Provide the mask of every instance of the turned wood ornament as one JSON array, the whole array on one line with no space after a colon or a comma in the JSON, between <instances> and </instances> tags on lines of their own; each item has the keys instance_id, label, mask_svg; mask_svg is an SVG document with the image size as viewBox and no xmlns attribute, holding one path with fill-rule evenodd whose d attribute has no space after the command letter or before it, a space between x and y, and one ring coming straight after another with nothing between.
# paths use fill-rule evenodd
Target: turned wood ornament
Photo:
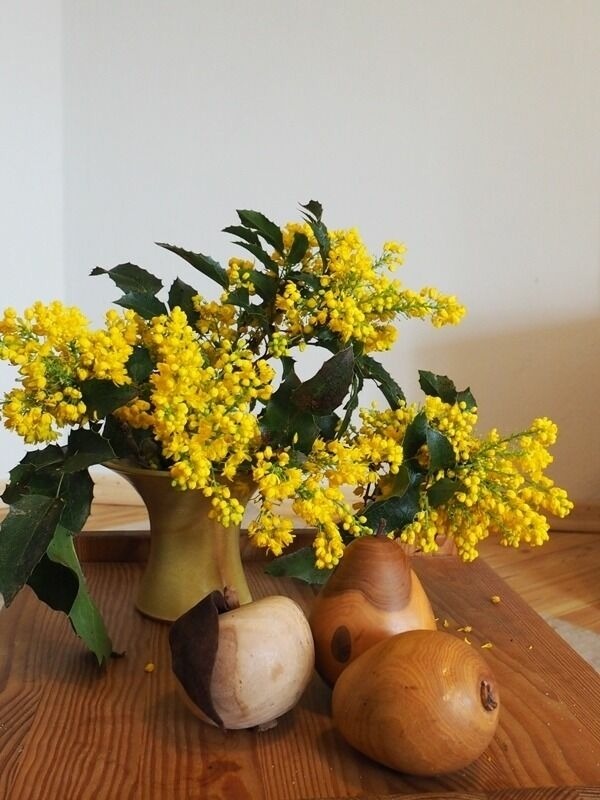
<instances>
[{"instance_id":1,"label":"turned wood ornament","mask_svg":"<svg viewBox=\"0 0 600 800\"><path fill-rule=\"evenodd\" d=\"M309 619L315 643L316 669L328 684L333 685L341 673L355 658L378 642L403 631L418 629L436 630L436 622L427 596L418 578L410 566L410 560L399 545L386 537L377 535L356 539L347 546L339 566L316 598Z\"/></svg>"},{"instance_id":2,"label":"turned wood ornament","mask_svg":"<svg viewBox=\"0 0 600 800\"><path fill-rule=\"evenodd\" d=\"M228 729L271 727L277 719L296 705L312 677L314 662L313 640L304 612L292 599L282 596L271 596L240 606L234 592L226 589L224 593L213 592L174 623L169 636L173 669L187 706L203 721Z\"/></svg>"},{"instance_id":3,"label":"turned wood ornament","mask_svg":"<svg viewBox=\"0 0 600 800\"><path fill-rule=\"evenodd\" d=\"M347 742L365 755L396 770L418 775L444 774L466 767L481 755L493 738L498 723L499 697L496 681L490 667L479 652L461 640L449 634L437 631L414 630L397 635L376 645L353 662L338 679L333 692L332 711L334 722Z\"/></svg>"}]
</instances>

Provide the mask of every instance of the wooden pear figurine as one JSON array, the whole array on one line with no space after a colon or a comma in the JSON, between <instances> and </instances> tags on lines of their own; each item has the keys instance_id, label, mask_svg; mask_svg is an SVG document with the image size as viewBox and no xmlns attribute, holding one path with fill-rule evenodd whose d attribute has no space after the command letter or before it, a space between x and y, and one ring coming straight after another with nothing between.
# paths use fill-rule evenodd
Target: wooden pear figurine
<instances>
[{"instance_id":1,"label":"wooden pear figurine","mask_svg":"<svg viewBox=\"0 0 600 800\"><path fill-rule=\"evenodd\" d=\"M417 576L411 568L409 558L398 544L382 535L360 537L347 546L340 564L316 598L309 619L315 645L316 670L327 683L333 686L341 673L355 658L378 642L401 632L417 629L436 630L436 622L427 596Z\"/></svg>"}]
</instances>

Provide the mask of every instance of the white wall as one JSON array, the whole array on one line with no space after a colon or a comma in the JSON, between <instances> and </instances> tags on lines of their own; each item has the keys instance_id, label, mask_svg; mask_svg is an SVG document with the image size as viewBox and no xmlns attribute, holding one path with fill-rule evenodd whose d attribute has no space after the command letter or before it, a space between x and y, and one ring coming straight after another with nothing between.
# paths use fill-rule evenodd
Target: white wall
<instances>
[{"instance_id":1,"label":"white wall","mask_svg":"<svg viewBox=\"0 0 600 800\"><path fill-rule=\"evenodd\" d=\"M448 373L461 385L469 383L480 402L483 425L514 429L545 413L556 419L562 430L554 473L578 501L600 504L600 437L594 414L599 385L600 136L600 4L592 0L426 0L339 0L294 2L275 0L200 2L196 0L108 0L84 3L63 1L64 30L64 245L68 300L83 305L95 319L115 295L108 280L86 277L91 267L131 260L156 270L169 280L177 273L193 278L183 263L151 244L166 240L225 259L232 251L220 229L235 220L234 208L254 207L281 221L294 217L298 200L321 199L331 226L358 225L374 250L385 238L404 238L410 249L404 276L410 286L432 284L459 296L471 311L458 329L431 331L418 323L404 325L399 345L386 361L415 397L417 367Z\"/></svg>"},{"instance_id":2,"label":"white wall","mask_svg":"<svg viewBox=\"0 0 600 800\"><path fill-rule=\"evenodd\" d=\"M2 244L2 309L10 305L21 310L37 299L48 300L63 297L65 280L63 245L63 140L62 119L63 107L61 3L57 0L3 0L0 30L0 114L1 118L0 157L0 240ZM0 427L0 477L22 458L23 447L20 439ZM12 386L13 369L0 363L0 385L5 390Z\"/></svg>"}]
</instances>

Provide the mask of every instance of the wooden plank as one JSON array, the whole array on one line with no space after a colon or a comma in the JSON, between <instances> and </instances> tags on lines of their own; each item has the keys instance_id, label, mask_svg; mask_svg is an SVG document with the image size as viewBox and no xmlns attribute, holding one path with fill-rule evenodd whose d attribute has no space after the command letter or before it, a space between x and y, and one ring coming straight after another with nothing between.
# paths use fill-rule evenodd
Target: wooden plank
<instances>
[{"instance_id":1,"label":"wooden plank","mask_svg":"<svg viewBox=\"0 0 600 800\"><path fill-rule=\"evenodd\" d=\"M283 718L275 729L261 733L246 731L224 733L196 721L179 700L170 667L166 625L144 619L132 609L132 594L142 566L135 564L91 564L86 567L94 594L107 618L117 646L127 652L101 673L73 636L63 616L43 609L26 591L1 615L0 720L10 725L0 729L0 785L7 797L34 800L137 799L256 798L260 800L299 800L303 798L378 797L435 792L483 795L493 800L507 800L517 794L491 795L501 789L600 785L600 677L580 658L482 562L465 566L450 558L413 560L441 620L447 619L449 632L470 623L473 647L489 639L495 646L485 653L498 676L502 705L499 732L487 752L469 768L445 777L419 778L398 774L356 753L337 735L330 718L330 692L316 675L298 707ZM308 610L313 596L311 588L290 580L274 580L264 574L261 562L246 566L254 594L287 593ZM559 800L577 796L555 793L532 795L522 800ZM489 603L492 593L502 596L499 606ZM157 666L152 674L143 671L148 660Z\"/></svg>"}]
</instances>

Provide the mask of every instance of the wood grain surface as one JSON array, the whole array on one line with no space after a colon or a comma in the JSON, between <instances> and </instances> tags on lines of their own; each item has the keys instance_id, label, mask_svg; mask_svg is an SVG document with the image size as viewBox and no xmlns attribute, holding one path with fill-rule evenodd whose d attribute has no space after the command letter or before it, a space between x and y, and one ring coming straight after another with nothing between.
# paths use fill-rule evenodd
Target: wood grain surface
<instances>
[{"instance_id":1,"label":"wood grain surface","mask_svg":"<svg viewBox=\"0 0 600 800\"><path fill-rule=\"evenodd\" d=\"M136 562L87 564L91 588L109 623L116 649L126 652L102 672L71 633L66 618L43 607L27 589L0 616L0 799L5 800L205 800L306 800L310 798L389 798L427 793L430 800L448 796L457 800L569 800L598 798L600 782L600 676L565 644L517 595L482 562L466 566L451 558L413 559L415 569L431 599L441 627L458 636L467 636L475 648L489 641L493 647L482 651L494 670L501 689L500 727L489 749L466 770L434 778L413 778L380 766L351 749L334 730L330 717L330 691L316 675L298 706L269 731L224 732L201 723L186 709L176 693L167 643L168 626L142 618L133 608L133 596L142 566ZM250 585L255 596L285 592L308 610L314 596L311 588L288 579L271 579L263 573L263 563L247 564ZM148 661L155 665L154 673L143 670ZM494 594L502 599L497 605L489 601Z\"/></svg>"}]
</instances>

